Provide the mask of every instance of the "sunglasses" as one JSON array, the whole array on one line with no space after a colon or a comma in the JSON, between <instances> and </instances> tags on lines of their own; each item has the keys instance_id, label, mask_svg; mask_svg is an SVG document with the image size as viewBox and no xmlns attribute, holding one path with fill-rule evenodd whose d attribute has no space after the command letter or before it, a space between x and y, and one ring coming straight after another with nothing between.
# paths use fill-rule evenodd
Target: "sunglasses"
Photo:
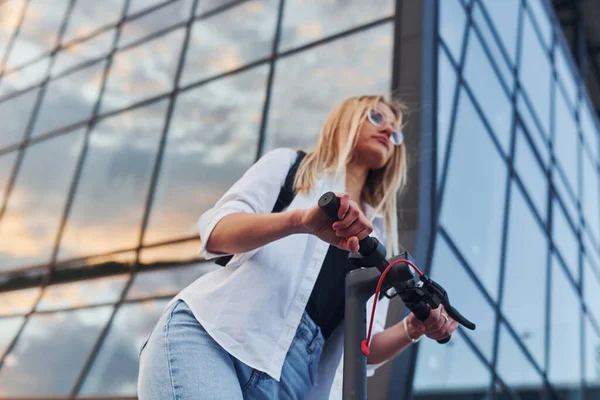
<instances>
[{"instance_id":1,"label":"sunglasses","mask_svg":"<svg viewBox=\"0 0 600 400\"><path fill-rule=\"evenodd\" d=\"M376 127L380 127L387 123L382 113L374 109L371 109L368 114L368 119L372 125ZM393 124L389 124L392 126L392 133L390 137L390 141L397 146L402 144L404 139L403 132L393 129Z\"/></svg>"}]
</instances>

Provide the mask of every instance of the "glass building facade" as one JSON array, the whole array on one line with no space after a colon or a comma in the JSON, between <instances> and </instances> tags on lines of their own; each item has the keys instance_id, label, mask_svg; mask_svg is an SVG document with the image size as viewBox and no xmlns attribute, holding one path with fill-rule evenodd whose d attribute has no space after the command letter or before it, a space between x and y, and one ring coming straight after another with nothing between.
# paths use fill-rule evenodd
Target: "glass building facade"
<instances>
[{"instance_id":1,"label":"glass building facade","mask_svg":"<svg viewBox=\"0 0 600 400\"><path fill-rule=\"evenodd\" d=\"M460 329L445 347L427 339L380 369L369 382L369 398L462 399L600 398L600 132L596 113L551 5L545 0L372 0L368 4L355 0L0 0L0 337L0 398L135 398L138 350L170 298L193 280L217 266L198 258L197 218L263 153L280 146L311 150L323 120L337 102L351 95L399 91L418 112L408 118L407 143L418 166L411 173L416 203L415 224L403 222L420 264L447 289L454 305L478 326L473 332ZM394 323L404 311L396 306L388 319ZM415 69L420 79L410 79Z\"/></svg>"}]
</instances>

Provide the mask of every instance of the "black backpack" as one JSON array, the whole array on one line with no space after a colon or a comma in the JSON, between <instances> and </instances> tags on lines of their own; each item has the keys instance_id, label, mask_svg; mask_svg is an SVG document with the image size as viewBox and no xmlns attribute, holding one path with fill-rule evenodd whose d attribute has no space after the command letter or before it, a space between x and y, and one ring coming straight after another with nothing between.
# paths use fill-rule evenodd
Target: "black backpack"
<instances>
[{"instance_id":1,"label":"black backpack","mask_svg":"<svg viewBox=\"0 0 600 400\"><path fill-rule=\"evenodd\" d=\"M305 151L298 150L296 160L290 168L286 177L284 185L281 189L273 209L271 212L276 213L280 212L290 205L296 194L293 189L293 185L298 167L306 155ZM233 256L231 255L218 257L215 261L219 266L226 266Z\"/></svg>"}]
</instances>

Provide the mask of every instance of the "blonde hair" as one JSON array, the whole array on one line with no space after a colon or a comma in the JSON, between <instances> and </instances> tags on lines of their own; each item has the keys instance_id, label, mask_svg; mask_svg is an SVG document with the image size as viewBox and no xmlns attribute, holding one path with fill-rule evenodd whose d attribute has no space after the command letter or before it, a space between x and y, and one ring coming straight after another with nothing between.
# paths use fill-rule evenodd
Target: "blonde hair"
<instances>
[{"instance_id":1,"label":"blonde hair","mask_svg":"<svg viewBox=\"0 0 600 400\"><path fill-rule=\"evenodd\" d=\"M331 173L338 177L345 179L346 166L352 159L359 136L361 126L367 117L369 111L379 103L385 103L396 115L398 124L397 129L401 129L405 106L398 101L386 99L382 96L360 96L346 99L331 112L321 129L320 137L315 150L307 154L298 169L294 183L296 190L301 193L307 193L314 188L317 176L323 173ZM390 159L383 168L370 171L361 193L361 200L373 207L375 213L383 213L387 239L385 244L388 252L388 256L399 252L397 209L397 197L400 191L405 187L407 180L407 158L405 145L396 146Z\"/></svg>"}]
</instances>

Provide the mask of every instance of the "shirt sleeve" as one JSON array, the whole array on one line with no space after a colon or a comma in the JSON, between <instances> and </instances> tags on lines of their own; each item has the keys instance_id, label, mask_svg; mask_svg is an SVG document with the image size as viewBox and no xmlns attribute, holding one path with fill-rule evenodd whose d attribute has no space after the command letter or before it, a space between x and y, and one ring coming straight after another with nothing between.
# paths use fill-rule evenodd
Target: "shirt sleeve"
<instances>
[{"instance_id":1,"label":"shirt sleeve","mask_svg":"<svg viewBox=\"0 0 600 400\"><path fill-rule=\"evenodd\" d=\"M244 173L242 177L228 189L226 193L218 200L215 206L203 213L198 220L198 228L201 240L200 254L208 260L228 254L218 254L207 251L206 246L212 232L221 219L227 215L240 212L251 213L271 213L289 169L295 160L296 150L285 148L281 148L270 151L264 155ZM256 249L251 251L239 254L234 254L227 266L239 265L256 253L260 249Z\"/></svg>"}]
</instances>

